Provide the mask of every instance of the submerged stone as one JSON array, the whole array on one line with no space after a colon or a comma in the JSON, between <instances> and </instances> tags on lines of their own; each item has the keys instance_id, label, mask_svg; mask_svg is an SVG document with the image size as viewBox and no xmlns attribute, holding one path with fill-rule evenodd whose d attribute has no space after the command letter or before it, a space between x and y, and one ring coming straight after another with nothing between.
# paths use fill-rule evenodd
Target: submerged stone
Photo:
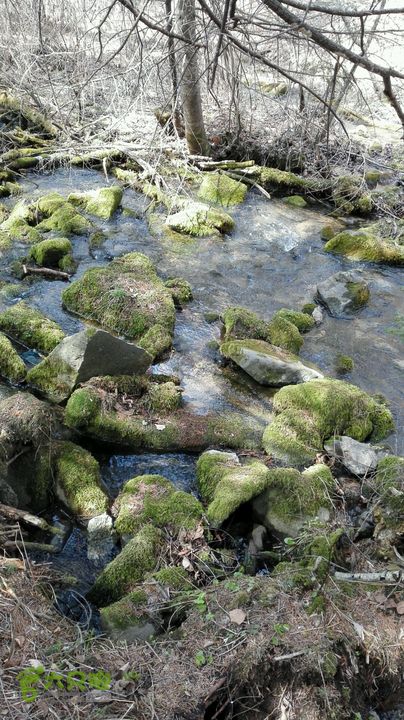
<instances>
[{"instance_id":1,"label":"submerged stone","mask_svg":"<svg viewBox=\"0 0 404 720\"><path fill-rule=\"evenodd\" d=\"M62 294L63 305L67 309L87 319L95 321L105 329L124 336L129 340L144 341L146 350L150 350L154 347L158 348L159 354L170 347L175 320L175 310L172 294L159 277L151 261L143 254L134 252L115 259L106 267L89 269L79 280L72 283ZM145 343L149 332L159 336L159 338L153 337L153 342ZM163 342L157 342L162 336Z\"/></svg>"},{"instance_id":2,"label":"submerged stone","mask_svg":"<svg viewBox=\"0 0 404 720\"><path fill-rule=\"evenodd\" d=\"M46 354L50 352L61 342L64 337L64 333L57 323L47 318L38 310L27 305L23 300L5 310L0 315L0 330L2 330L15 339L29 347L37 350L42 353Z\"/></svg>"},{"instance_id":3,"label":"submerged stone","mask_svg":"<svg viewBox=\"0 0 404 720\"><path fill-rule=\"evenodd\" d=\"M273 405L276 416L264 432L263 445L268 454L288 465L308 465L314 462L317 453L322 451L324 441L336 434L349 436L361 442L369 438L375 441L382 439L394 430L393 418L387 407L357 387L340 380L325 378L294 386L281 388L274 398Z\"/></svg>"},{"instance_id":4,"label":"submerged stone","mask_svg":"<svg viewBox=\"0 0 404 720\"><path fill-rule=\"evenodd\" d=\"M205 173L197 195L201 200L226 207L237 205L243 202L247 193L247 186L240 181L235 180L224 174L213 172Z\"/></svg>"},{"instance_id":5,"label":"submerged stone","mask_svg":"<svg viewBox=\"0 0 404 720\"><path fill-rule=\"evenodd\" d=\"M182 209L175 213L167 216L166 221L167 227L174 231L200 237L230 232L234 226L234 222L230 215L221 210L210 207L207 205L193 201L187 201Z\"/></svg>"},{"instance_id":6,"label":"submerged stone","mask_svg":"<svg viewBox=\"0 0 404 720\"><path fill-rule=\"evenodd\" d=\"M112 513L116 517L115 528L125 541L134 535L144 524L151 523L154 527L167 528L177 533L183 528L194 529L202 517L202 507L199 501L192 495L176 488L170 481L159 475L142 475L127 481L114 503Z\"/></svg>"},{"instance_id":7,"label":"submerged stone","mask_svg":"<svg viewBox=\"0 0 404 720\"><path fill-rule=\"evenodd\" d=\"M370 295L368 284L363 279L360 274L348 271L348 272L341 271L323 281L317 285L317 295L319 300L328 310L333 317L343 317L362 307L368 302Z\"/></svg>"},{"instance_id":8,"label":"submerged stone","mask_svg":"<svg viewBox=\"0 0 404 720\"><path fill-rule=\"evenodd\" d=\"M2 333L0 333L0 376L13 383L18 383L24 381L26 374L26 368L24 363L8 338Z\"/></svg>"},{"instance_id":9,"label":"submerged stone","mask_svg":"<svg viewBox=\"0 0 404 720\"><path fill-rule=\"evenodd\" d=\"M118 185L98 189L93 191L81 193L73 193L68 196L68 202L83 208L87 212L103 219L110 219L120 205L122 200L123 192L122 188Z\"/></svg>"},{"instance_id":10,"label":"submerged stone","mask_svg":"<svg viewBox=\"0 0 404 720\"><path fill-rule=\"evenodd\" d=\"M284 385L306 382L323 376L321 372L313 366L305 365L294 355L262 340L232 340L221 345L220 351L223 356L233 361L255 380L262 385L278 387Z\"/></svg>"},{"instance_id":11,"label":"submerged stone","mask_svg":"<svg viewBox=\"0 0 404 720\"><path fill-rule=\"evenodd\" d=\"M28 372L27 381L53 402L61 402L67 399L78 385L94 377L106 375L136 375L144 373L152 361L152 357L143 349L116 337L107 332L93 328L89 328L66 338L41 362Z\"/></svg>"}]
</instances>

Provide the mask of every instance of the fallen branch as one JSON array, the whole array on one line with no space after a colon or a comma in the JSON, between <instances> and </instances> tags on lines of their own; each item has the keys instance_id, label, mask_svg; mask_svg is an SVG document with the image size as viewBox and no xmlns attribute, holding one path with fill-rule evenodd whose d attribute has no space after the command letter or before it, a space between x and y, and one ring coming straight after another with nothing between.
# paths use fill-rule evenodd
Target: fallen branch
<instances>
[{"instance_id":1,"label":"fallen branch","mask_svg":"<svg viewBox=\"0 0 404 720\"><path fill-rule=\"evenodd\" d=\"M40 543L27 541L16 541L6 541L2 546L3 548L29 550L50 553L54 554L59 552L59 547L44 543Z\"/></svg>"},{"instance_id":2,"label":"fallen branch","mask_svg":"<svg viewBox=\"0 0 404 720\"><path fill-rule=\"evenodd\" d=\"M389 584L396 584L402 582L404 578L404 573L400 570L395 571L390 571L367 573L355 573L335 572L333 576L337 581L350 582L355 582L374 583L385 582Z\"/></svg>"},{"instance_id":3,"label":"fallen branch","mask_svg":"<svg viewBox=\"0 0 404 720\"><path fill-rule=\"evenodd\" d=\"M34 526L52 534L63 536L64 532L62 529L48 524L46 520L23 510L0 503L0 514L7 519L26 523L26 524Z\"/></svg>"},{"instance_id":4,"label":"fallen branch","mask_svg":"<svg viewBox=\"0 0 404 720\"><path fill-rule=\"evenodd\" d=\"M26 277L28 275L40 275L57 279L67 282L70 280L70 276L68 273L61 271L43 267L41 268L36 268L24 265L22 266L23 272L23 277Z\"/></svg>"}]
</instances>

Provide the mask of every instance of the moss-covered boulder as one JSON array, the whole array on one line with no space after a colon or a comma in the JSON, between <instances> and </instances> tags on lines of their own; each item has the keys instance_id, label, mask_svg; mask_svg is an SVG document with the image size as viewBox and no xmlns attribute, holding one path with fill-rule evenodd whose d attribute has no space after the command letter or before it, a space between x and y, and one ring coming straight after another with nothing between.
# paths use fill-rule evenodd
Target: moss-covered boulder
<instances>
[{"instance_id":1,"label":"moss-covered boulder","mask_svg":"<svg viewBox=\"0 0 404 720\"><path fill-rule=\"evenodd\" d=\"M273 405L276 416L264 432L263 445L268 454L286 464L301 466L310 465L315 459L318 452L322 451L324 441L335 434L346 435L362 442L368 438L376 441L385 437L395 429L392 416L387 407L358 388L341 380L325 378L298 385L283 388L275 395Z\"/></svg>"},{"instance_id":2,"label":"moss-covered boulder","mask_svg":"<svg viewBox=\"0 0 404 720\"><path fill-rule=\"evenodd\" d=\"M253 312L245 308L236 306L227 308L222 315L222 320L224 325L223 336L225 340L233 339L253 339L262 340L283 349L297 354L303 344L302 332L306 332L314 326L314 320L305 313L284 308L277 311L269 322L263 320Z\"/></svg>"},{"instance_id":3,"label":"moss-covered boulder","mask_svg":"<svg viewBox=\"0 0 404 720\"><path fill-rule=\"evenodd\" d=\"M387 456L378 461L376 474L365 486L364 492L368 495L373 495L374 503L373 513L376 523L374 536L378 543L379 555L384 558L391 558L394 562L396 558L393 547L401 543L404 535L404 457L396 456Z\"/></svg>"},{"instance_id":4,"label":"moss-covered boulder","mask_svg":"<svg viewBox=\"0 0 404 720\"><path fill-rule=\"evenodd\" d=\"M114 504L112 510L113 515L116 516L115 527L117 531L125 540L135 535L142 526L151 522L155 527L168 528L177 533L181 528L190 529L195 528L202 516L202 507L199 501L192 495L176 488L170 481L160 475L142 475L134 478L126 482Z\"/></svg>"},{"instance_id":5,"label":"moss-covered boulder","mask_svg":"<svg viewBox=\"0 0 404 720\"><path fill-rule=\"evenodd\" d=\"M322 227L321 232L321 238L326 241L330 240L336 235L337 235L343 231L345 227L343 224L335 220L330 220L327 224Z\"/></svg>"},{"instance_id":6,"label":"moss-covered boulder","mask_svg":"<svg viewBox=\"0 0 404 720\"><path fill-rule=\"evenodd\" d=\"M154 411L151 402L149 390L140 399L138 394L126 394L125 399L112 388L108 391L90 384L74 391L67 403L65 413L65 421L68 427L75 429L97 440L122 446L133 451L202 451L211 445L254 449L260 447L262 434L262 426L260 420L229 413L206 415L196 415L183 408L173 411ZM132 412L128 415L127 408L128 401L132 403Z\"/></svg>"},{"instance_id":7,"label":"moss-covered boulder","mask_svg":"<svg viewBox=\"0 0 404 720\"><path fill-rule=\"evenodd\" d=\"M172 295L175 305L181 308L184 305L189 302L193 299L192 289L189 282L182 278L171 278L164 283L166 288L168 288Z\"/></svg>"},{"instance_id":8,"label":"moss-covered boulder","mask_svg":"<svg viewBox=\"0 0 404 720\"><path fill-rule=\"evenodd\" d=\"M113 186L102 188L93 191L82 193L73 193L68 196L68 202L82 208L87 212L103 219L110 219L122 202L123 191L120 186Z\"/></svg>"},{"instance_id":9,"label":"moss-covered boulder","mask_svg":"<svg viewBox=\"0 0 404 720\"><path fill-rule=\"evenodd\" d=\"M58 193L53 192L38 199L33 207L39 221L36 229L42 232L55 231L64 236L75 234L81 235L86 234L95 227L90 221L78 212L76 208Z\"/></svg>"},{"instance_id":10,"label":"moss-covered boulder","mask_svg":"<svg viewBox=\"0 0 404 720\"><path fill-rule=\"evenodd\" d=\"M286 308L282 308L275 313L274 318L281 318L288 321L292 324L302 333L307 332L315 326L315 322L313 318L306 313Z\"/></svg>"},{"instance_id":11,"label":"moss-covered boulder","mask_svg":"<svg viewBox=\"0 0 404 720\"><path fill-rule=\"evenodd\" d=\"M317 285L317 297L320 303L325 306L331 315L335 317L344 317L351 314L366 305L370 297L370 292L368 284L359 273L347 271L346 272L340 271Z\"/></svg>"},{"instance_id":12,"label":"moss-covered boulder","mask_svg":"<svg viewBox=\"0 0 404 720\"><path fill-rule=\"evenodd\" d=\"M216 209L206 204L188 200L180 210L167 216L166 221L166 226L172 230L177 232L199 237L217 235L230 232L234 226L234 220L226 213L222 210Z\"/></svg>"},{"instance_id":13,"label":"moss-covered boulder","mask_svg":"<svg viewBox=\"0 0 404 720\"><path fill-rule=\"evenodd\" d=\"M205 202L216 204L226 207L237 205L243 202L247 193L247 186L240 181L235 180L224 174L216 172L205 173L198 192L198 197Z\"/></svg>"},{"instance_id":14,"label":"moss-covered boulder","mask_svg":"<svg viewBox=\"0 0 404 720\"><path fill-rule=\"evenodd\" d=\"M300 532L304 524L315 519L325 522L329 520L332 508L332 494L334 487L334 481L330 470L326 465L317 464L309 467L301 473L297 470L292 468L278 468L268 470L268 476L265 489L262 494L255 498L253 502L253 510L256 516L267 528L271 532L279 536L296 537Z\"/></svg>"},{"instance_id":15,"label":"moss-covered boulder","mask_svg":"<svg viewBox=\"0 0 404 720\"><path fill-rule=\"evenodd\" d=\"M221 354L226 358L231 360L261 385L272 386L276 387L304 382L323 377L322 373L315 367L301 362L298 357L280 348L261 340L232 340L221 344L220 349Z\"/></svg>"},{"instance_id":16,"label":"moss-covered boulder","mask_svg":"<svg viewBox=\"0 0 404 720\"><path fill-rule=\"evenodd\" d=\"M213 451L208 451L200 456L197 465L197 472L198 486L203 500L208 503L207 516L210 522L215 526L219 526L226 520L243 504L248 502L263 491L268 480L268 467L262 463L255 461L245 465L241 465L236 454Z\"/></svg>"},{"instance_id":17,"label":"moss-covered boulder","mask_svg":"<svg viewBox=\"0 0 404 720\"><path fill-rule=\"evenodd\" d=\"M2 333L0 333L0 376L13 383L18 383L24 381L26 374L26 368L24 363L8 338Z\"/></svg>"},{"instance_id":18,"label":"moss-covered boulder","mask_svg":"<svg viewBox=\"0 0 404 720\"><path fill-rule=\"evenodd\" d=\"M353 213L362 214L368 214L372 211L373 204L371 195L364 184L362 177L350 176L341 176L335 181L332 193L332 198L339 212L348 215Z\"/></svg>"},{"instance_id":19,"label":"moss-covered boulder","mask_svg":"<svg viewBox=\"0 0 404 720\"><path fill-rule=\"evenodd\" d=\"M55 491L60 500L76 515L82 518L89 518L100 515L106 511L108 504L108 498L101 484L99 464L89 452L81 447L69 441L61 441L54 444L52 448Z\"/></svg>"},{"instance_id":20,"label":"moss-covered boulder","mask_svg":"<svg viewBox=\"0 0 404 720\"><path fill-rule=\"evenodd\" d=\"M385 237L379 234L380 226L375 224L356 230L346 230L332 237L325 245L325 251L345 256L353 260L375 262L396 265L404 265L404 246L400 238L396 239L387 236Z\"/></svg>"},{"instance_id":21,"label":"moss-covered boulder","mask_svg":"<svg viewBox=\"0 0 404 720\"><path fill-rule=\"evenodd\" d=\"M45 317L40 311L29 306L25 302L21 301L0 313L0 329L18 341L31 348L37 349L40 352L46 354L52 351L64 337L64 333L57 323Z\"/></svg>"},{"instance_id":22,"label":"moss-covered boulder","mask_svg":"<svg viewBox=\"0 0 404 720\"><path fill-rule=\"evenodd\" d=\"M107 267L89 269L79 280L74 282L63 292L62 299L65 308L87 319L95 321L105 329L124 336L130 340L135 340L149 351L158 345L158 339L163 337L165 344L159 344L159 354L170 347L175 320L175 309L172 295L158 276L152 262L142 253L130 253L112 261ZM150 338L152 331L154 336Z\"/></svg>"},{"instance_id":23,"label":"moss-covered boulder","mask_svg":"<svg viewBox=\"0 0 404 720\"><path fill-rule=\"evenodd\" d=\"M307 206L307 203L305 199L300 195L291 195L284 198L283 199L286 204L297 208L303 208Z\"/></svg>"},{"instance_id":24,"label":"moss-covered boulder","mask_svg":"<svg viewBox=\"0 0 404 720\"><path fill-rule=\"evenodd\" d=\"M162 534L161 530L150 525L144 525L137 533L125 546L118 556L106 566L97 579L87 596L89 600L99 606L104 607L118 600L133 590L136 585L143 580L146 573L154 570L157 564L162 540Z\"/></svg>"},{"instance_id":25,"label":"moss-covered boulder","mask_svg":"<svg viewBox=\"0 0 404 720\"><path fill-rule=\"evenodd\" d=\"M35 215L33 209L23 200L16 203L8 217L0 224L0 232L8 239L10 244L14 241L28 244L32 244L43 240L41 233L34 227L35 221Z\"/></svg>"},{"instance_id":26,"label":"moss-covered boulder","mask_svg":"<svg viewBox=\"0 0 404 720\"><path fill-rule=\"evenodd\" d=\"M29 446L36 448L48 442L59 425L59 414L57 410L27 392L18 392L0 401L0 458L8 459L14 456L23 448Z\"/></svg>"},{"instance_id":27,"label":"moss-covered boulder","mask_svg":"<svg viewBox=\"0 0 404 720\"><path fill-rule=\"evenodd\" d=\"M69 239L65 238L51 238L34 244L30 251L29 257L34 260L37 265L47 267L62 267L66 264L62 261L68 256L72 257L72 245Z\"/></svg>"},{"instance_id":28,"label":"moss-covered boulder","mask_svg":"<svg viewBox=\"0 0 404 720\"><path fill-rule=\"evenodd\" d=\"M140 586L113 603L100 609L100 620L103 631L114 640L125 641L129 643L150 640L162 631L163 621L161 614L157 608L162 599L159 595L157 587L147 586Z\"/></svg>"}]
</instances>

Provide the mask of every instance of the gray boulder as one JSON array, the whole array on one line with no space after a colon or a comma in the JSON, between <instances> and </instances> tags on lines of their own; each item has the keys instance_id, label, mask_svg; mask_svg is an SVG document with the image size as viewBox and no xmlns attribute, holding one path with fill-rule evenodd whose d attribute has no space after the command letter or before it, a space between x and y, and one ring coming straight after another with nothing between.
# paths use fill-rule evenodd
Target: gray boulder
<instances>
[{"instance_id":1,"label":"gray boulder","mask_svg":"<svg viewBox=\"0 0 404 720\"><path fill-rule=\"evenodd\" d=\"M93 377L108 375L134 375L144 373L152 361L151 355L142 348L119 338L103 330L89 328L76 334L64 338L54 350L40 363L29 371L27 375L27 382L39 390L45 397L53 402L62 402L68 398L77 386Z\"/></svg>"},{"instance_id":2,"label":"gray boulder","mask_svg":"<svg viewBox=\"0 0 404 720\"><path fill-rule=\"evenodd\" d=\"M315 367L301 362L297 356L261 340L232 340L222 344L220 350L222 355L235 363L261 385L279 387L285 385L296 384L323 377L322 373Z\"/></svg>"},{"instance_id":3,"label":"gray boulder","mask_svg":"<svg viewBox=\"0 0 404 720\"><path fill-rule=\"evenodd\" d=\"M112 517L106 513L90 518L87 527L87 556L90 561L103 562L111 560L114 548L115 548L116 534L114 530Z\"/></svg>"},{"instance_id":4,"label":"gray boulder","mask_svg":"<svg viewBox=\"0 0 404 720\"><path fill-rule=\"evenodd\" d=\"M341 462L348 471L357 476L364 476L375 470L380 459L390 454L382 448L357 441L348 436L337 436L327 441L324 445L327 454L336 458Z\"/></svg>"},{"instance_id":5,"label":"gray boulder","mask_svg":"<svg viewBox=\"0 0 404 720\"><path fill-rule=\"evenodd\" d=\"M369 301L370 294L368 286L359 273L350 271L344 272L340 271L317 285L317 298L326 308L333 317L344 317L348 316L365 305Z\"/></svg>"}]
</instances>

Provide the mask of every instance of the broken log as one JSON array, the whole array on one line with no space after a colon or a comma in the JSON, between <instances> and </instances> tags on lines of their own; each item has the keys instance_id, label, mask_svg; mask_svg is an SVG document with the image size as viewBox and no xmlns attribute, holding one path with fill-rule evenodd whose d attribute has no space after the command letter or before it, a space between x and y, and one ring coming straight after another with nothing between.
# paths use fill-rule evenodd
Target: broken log
<instances>
[{"instance_id":1,"label":"broken log","mask_svg":"<svg viewBox=\"0 0 404 720\"><path fill-rule=\"evenodd\" d=\"M64 536L64 530L62 529L48 524L46 520L30 513L29 512L0 503L0 515L9 520L20 522L36 527L50 534Z\"/></svg>"},{"instance_id":2,"label":"broken log","mask_svg":"<svg viewBox=\"0 0 404 720\"><path fill-rule=\"evenodd\" d=\"M43 267L39 268L24 265L22 266L23 272L23 277L26 277L28 275L40 275L51 278L61 280L65 282L69 282L70 276L68 273L58 270Z\"/></svg>"}]
</instances>

